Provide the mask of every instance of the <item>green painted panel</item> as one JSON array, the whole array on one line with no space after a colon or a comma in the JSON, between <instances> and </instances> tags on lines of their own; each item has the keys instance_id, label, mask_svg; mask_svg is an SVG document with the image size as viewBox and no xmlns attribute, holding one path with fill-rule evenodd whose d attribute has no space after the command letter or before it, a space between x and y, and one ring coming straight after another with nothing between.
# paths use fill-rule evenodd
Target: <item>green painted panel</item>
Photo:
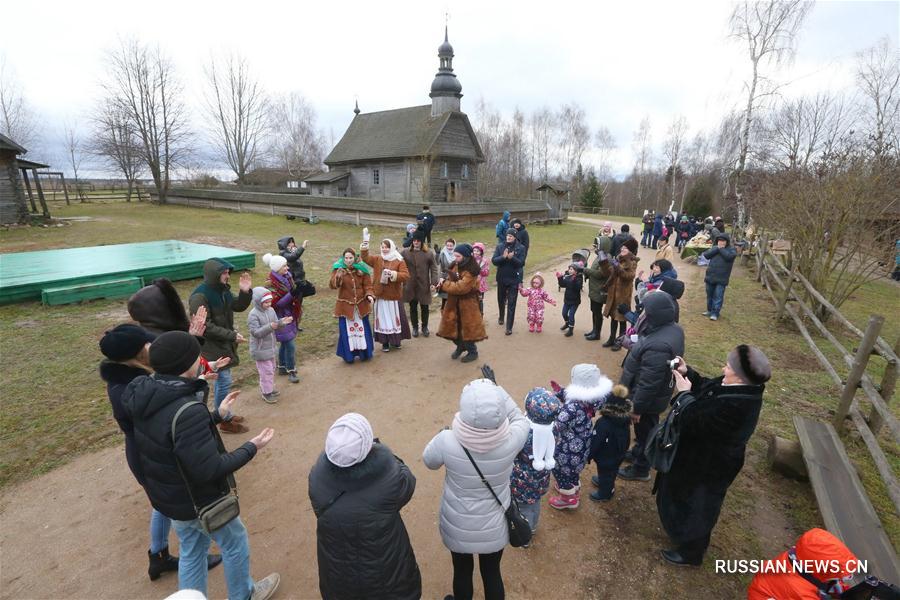
<instances>
[{"instance_id":1,"label":"green painted panel","mask_svg":"<svg viewBox=\"0 0 900 600\"><path fill-rule=\"evenodd\" d=\"M167 277L172 280L201 278L203 262L212 257L219 257L229 261L238 269L252 269L255 265L255 254L232 248L173 240L162 241L50 250L33 252L0 254L0 304L41 298L44 289L79 285L124 278L139 277L148 282L159 277Z\"/></svg>"},{"instance_id":2,"label":"green painted panel","mask_svg":"<svg viewBox=\"0 0 900 600\"><path fill-rule=\"evenodd\" d=\"M102 298L112 298L129 297L143 287L143 280L139 277L106 280L63 287L45 288L42 292L42 302L46 305L60 305Z\"/></svg>"}]
</instances>

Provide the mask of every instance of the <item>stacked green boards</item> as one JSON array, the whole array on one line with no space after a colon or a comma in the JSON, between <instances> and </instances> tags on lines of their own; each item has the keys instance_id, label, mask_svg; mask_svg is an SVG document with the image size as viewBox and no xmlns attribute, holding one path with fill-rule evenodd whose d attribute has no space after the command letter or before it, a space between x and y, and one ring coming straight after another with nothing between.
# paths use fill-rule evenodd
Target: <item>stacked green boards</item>
<instances>
[{"instance_id":1,"label":"stacked green boards","mask_svg":"<svg viewBox=\"0 0 900 600\"><path fill-rule=\"evenodd\" d=\"M156 278L166 277L173 281L202 277L203 263L211 257L223 258L239 269L252 269L255 265L255 257L253 253L226 247L172 240L63 249L32 252L0 254L0 304L32 300L40 300L47 304L63 304L99 298L125 297Z\"/></svg>"}]
</instances>

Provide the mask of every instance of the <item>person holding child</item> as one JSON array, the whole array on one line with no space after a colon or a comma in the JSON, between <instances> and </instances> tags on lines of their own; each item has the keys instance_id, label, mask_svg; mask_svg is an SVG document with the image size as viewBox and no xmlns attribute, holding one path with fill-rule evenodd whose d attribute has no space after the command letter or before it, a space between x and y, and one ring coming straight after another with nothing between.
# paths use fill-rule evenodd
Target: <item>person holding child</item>
<instances>
[{"instance_id":1,"label":"person holding child","mask_svg":"<svg viewBox=\"0 0 900 600\"><path fill-rule=\"evenodd\" d=\"M577 509L579 505L580 475L586 464L589 452L593 416L613 389L613 382L601 373L599 368L592 364L578 364L572 367L570 385L560 390L556 395L563 403L556 420L555 429L557 440L553 473L559 494L549 498L549 505L558 510Z\"/></svg>"},{"instance_id":2,"label":"person holding child","mask_svg":"<svg viewBox=\"0 0 900 600\"><path fill-rule=\"evenodd\" d=\"M583 263L577 262L569 265L566 274L556 273L559 286L565 290L562 314L564 320L564 324L560 329L565 332L565 337L571 337L573 333L575 321L575 314L581 302L581 293L583 286Z\"/></svg>"},{"instance_id":3,"label":"person holding child","mask_svg":"<svg viewBox=\"0 0 900 600\"><path fill-rule=\"evenodd\" d=\"M596 464L597 475L591 477L591 482L598 489L590 494L590 499L599 502L611 501L615 492L615 481L618 470L629 448L630 440L630 415L632 408L631 402L627 399L628 389L624 386L617 384L612 388L612 393L599 409L600 417L595 423L591 434L589 460Z\"/></svg>"},{"instance_id":4,"label":"person holding child","mask_svg":"<svg viewBox=\"0 0 900 600\"><path fill-rule=\"evenodd\" d=\"M293 316L278 317L272 307L273 301L273 294L265 287L254 287L253 292L253 307L248 315L247 322L250 335L250 355L255 360L259 378L259 384L263 400L267 403L272 404L276 403L279 393L274 388L275 370L275 358L277 354L276 332L283 327L288 326L293 322Z\"/></svg>"},{"instance_id":5,"label":"person holding child","mask_svg":"<svg viewBox=\"0 0 900 600\"><path fill-rule=\"evenodd\" d=\"M402 301L402 286L409 278L409 272L405 262L392 240L385 239L381 241L380 255L372 256L369 252L369 241L363 241L361 245L361 259L373 269L374 292L375 300L374 311L375 315L374 340L382 344L382 351L387 352L392 348L399 350L403 339L412 339L409 324Z\"/></svg>"},{"instance_id":6,"label":"person holding child","mask_svg":"<svg viewBox=\"0 0 900 600\"><path fill-rule=\"evenodd\" d=\"M556 307L556 302L544 288L544 279L539 271L531 278L529 288L520 287L519 292L522 296L527 298L527 321L529 325L529 332L534 332L541 333L544 319L544 306L546 302Z\"/></svg>"},{"instance_id":7,"label":"person holding child","mask_svg":"<svg viewBox=\"0 0 900 600\"><path fill-rule=\"evenodd\" d=\"M354 362L355 357L359 357L364 362L372 357L374 343L368 317L371 307L375 300L372 281L372 269L364 262L360 261L352 248L345 248L342 258L332 265L332 272L329 284L330 288L338 290L333 316L338 319L339 337L336 354L349 364Z\"/></svg>"},{"instance_id":8,"label":"person holding child","mask_svg":"<svg viewBox=\"0 0 900 600\"><path fill-rule=\"evenodd\" d=\"M287 374L289 382L298 383L296 364L296 337L299 330L298 326L302 312L302 298L303 294L300 284L294 278L287 260L281 255L264 254L263 262L271 268L268 279L270 288L272 292L272 306L277 317L283 321L282 325L275 330L275 337L279 343L277 371L281 374ZM284 321L285 317L291 317L291 320Z\"/></svg>"}]
</instances>

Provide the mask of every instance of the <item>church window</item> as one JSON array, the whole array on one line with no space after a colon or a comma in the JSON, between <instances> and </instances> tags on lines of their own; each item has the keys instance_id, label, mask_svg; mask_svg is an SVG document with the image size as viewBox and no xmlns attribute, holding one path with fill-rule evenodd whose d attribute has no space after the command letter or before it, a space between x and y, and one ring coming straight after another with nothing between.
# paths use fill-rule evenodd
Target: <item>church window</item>
<instances>
[{"instance_id":1,"label":"church window","mask_svg":"<svg viewBox=\"0 0 900 600\"><path fill-rule=\"evenodd\" d=\"M440 174L441 178L448 178L448 174L449 170L447 162L442 162L441 165Z\"/></svg>"},{"instance_id":2,"label":"church window","mask_svg":"<svg viewBox=\"0 0 900 600\"><path fill-rule=\"evenodd\" d=\"M467 163L463 163L463 164L461 168L461 177L466 180L469 176L469 166Z\"/></svg>"},{"instance_id":3,"label":"church window","mask_svg":"<svg viewBox=\"0 0 900 600\"><path fill-rule=\"evenodd\" d=\"M375 168L377 169L373 169L372 174L372 179L373 185L380 185L380 169Z\"/></svg>"}]
</instances>

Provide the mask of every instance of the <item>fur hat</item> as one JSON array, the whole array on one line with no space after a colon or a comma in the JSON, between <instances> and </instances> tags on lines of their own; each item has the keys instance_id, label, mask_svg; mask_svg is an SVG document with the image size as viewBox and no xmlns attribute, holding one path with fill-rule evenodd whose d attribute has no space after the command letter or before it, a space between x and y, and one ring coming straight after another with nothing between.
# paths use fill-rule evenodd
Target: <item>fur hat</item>
<instances>
[{"instance_id":1,"label":"fur hat","mask_svg":"<svg viewBox=\"0 0 900 600\"><path fill-rule=\"evenodd\" d=\"M287 260L283 257L279 255L273 255L268 253L263 256L262 260L273 272L277 272L287 264Z\"/></svg>"},{"instance_id":2,"label":"fur hat","mask_svg":"<svg viewBox=\"0 0 900 600\"><path fill-rule=\"evenodd\" d=\"M372 448L374 441L374 437L371 425L365 417L357 413L347 413L334 422L327 433L325 448L326 456L331 463L342 468L350 467L365 460Z\"/></svg>"},{"instance_id":3,"label":"fur hat","mask_svg":"<svg viewBox=\"0 0 900 600\"><path fill-rule=\"evenodd\" d=\"M636 255L638 252L638 241L634 238L630 236L622 245L627 248L628 248L631 253Z\"/></svg>"},{"instance_id":4,"label":"fur hat","mask_svg":"<svg viewBox=\"0 0 900 600\"><path fill-rule=\"evenodd\" d=\"M744 381L749 384L754 385L760 385L768 381L771 376L771 366L766 356L759 348L742 344L738 346L730 352L727 358L727 363L734 373Z\"/></svg>"},{"instance_id":5,"label":"fur hat","mask_svg":"<svg viewBox=\"0 0 900 600\"><path fill-rule=\"evenodd\" d=\"M162 334L151 344L149 354L150 364L154 371L161 374L178 376L190 369L200 355L201 347L197 339L188 333L180 331L173 331Z\"/></svg>"},{"instance_id":6,"label":"fur hat","mask_svg":"<svg viewBox=\"0 0 900 600\"><path fill-rule=\"evenodd\" d=\"M424 243L427 235L425 231L421 229L416 229L412 236L413 241L417 240L422 243Z\"/></svg>"},{"instance_id":7,"label":"fur hat","mask_svg":"<svg viewBox=\"0 0 900 600\"><path fill-rule=\"evenodd\" d=\"M551 424L555 419L560 410L560 403L557 397L545 388L541 387L537 387L529 391L526 397L525 402L526 415L531 422L537 424Z\"/></svg>"},{"instance_id":8,"label":"fur hat","mask_svg":"<svg viewBox=\"0 0 900 600\"><path fill-rule=\"evenodd\" d=\"M600 410L600 414L606 416L624 416L631 412L632 408L632 403L628 398L628 388L622 384L617 384L612 388L612 392L607 397Z\"/></svg>"},{"instance_id":9,"label":"fur hat","mask_svg":"<svg viewBox=\"0 0 900 600\"><path fill-rule=\"evenodd\" d=\"M140 289L128 300L127 309L132 319L137 322L145 329L153 333L159 334L172 330L188 331L190 324L189 318L183 302L170 280L166 278L158 278L148 285Z\"/></svg>"},{"instance_id":10,"label":"fur hat","mask_svg":"<svg viewBox=\"0 0 900 600\"><path fill-rule=\"evenodd\" d=\"M598 367L593 364L583 363L574 365L571 371L571 384L565 388L565 400L595 401L601 399L609 394L613 387L612 381L603 375Z\"/></svg>"},{"instance_id":11,"label":"fur hat","mask_svg":"<svg viewBox=\"0 0 900 600\"><path fill-rule=\"evenodd\" d=\"M529 284L533 283L534 279L539 279L540 283L539 287L543 288L545 284L545 280L540 272L536 272L529 281Z\"/></svg>"}]
</instances>

